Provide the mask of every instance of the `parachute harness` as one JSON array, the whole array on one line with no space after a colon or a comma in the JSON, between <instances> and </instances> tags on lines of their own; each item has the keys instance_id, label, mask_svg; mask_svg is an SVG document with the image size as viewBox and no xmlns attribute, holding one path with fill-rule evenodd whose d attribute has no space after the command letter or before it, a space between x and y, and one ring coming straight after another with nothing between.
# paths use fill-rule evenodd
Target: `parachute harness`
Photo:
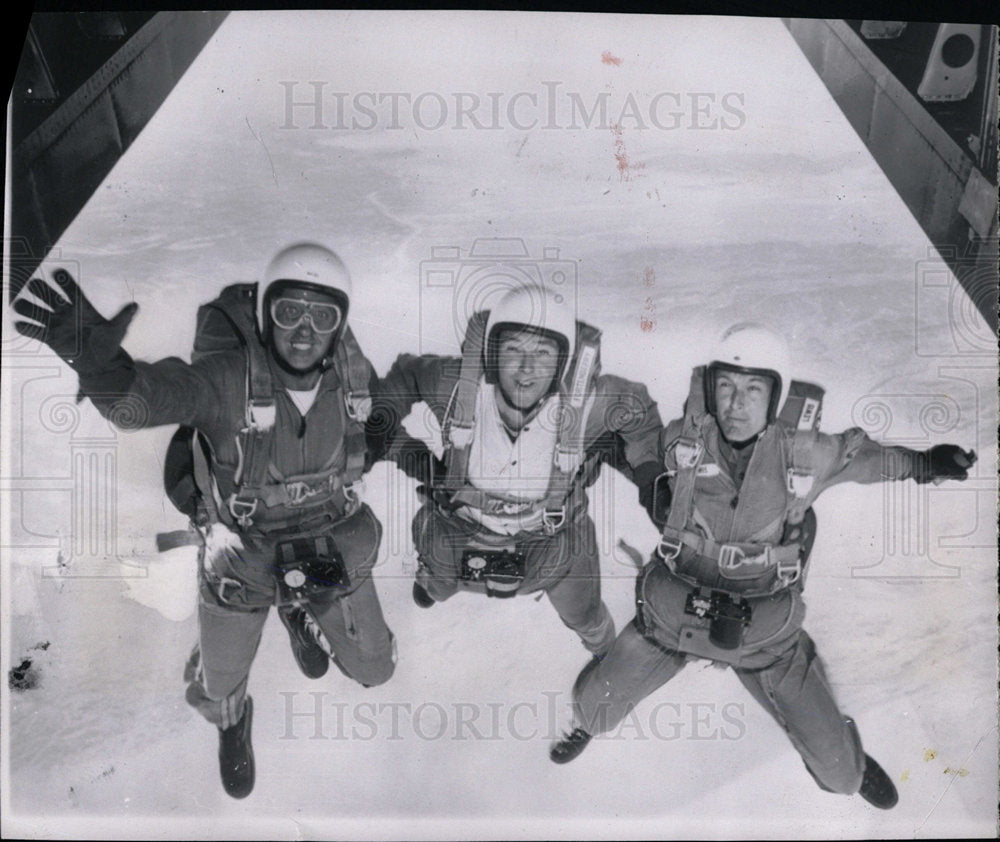
<instances>
[{"instance_id":1,"label":"parachute harness","mask_svg":"<svg viewBox=\"0 0 1000 842\"><path fill-rule=\"evenodd\" d=\"M573 482L584 462L584 437L587 421L594 402L593 385L599 371L600 330L577 321L576 351L559 388L561 406L556 444L548 487L543 499L531 502L506 500L469 484L467 480L469 458L476 420L476 398L483 372L482 351L489 312L481 311L472 315L465 335L459 379L451 394L445 414L442 433L447 471L443 486L451 507L468 506L482 510L502 508L504 503L524 509L520 515L541 510L542 531L547 535L554 535L568 522L567 500L572 490Z\"/></svg>"},{"instance_id":2,"label":"parachute harness","mask_svg":"<svg viewBox=\"0 0 1000 842\"><path fill-rule=\"evenodd\" d=\"M802 577L801 543L795 539L778 545L754 541L721 543L685 527L691 518L699 519L694 503L695 483L704 454L703 427L712 418L704 409L703 368L694 370L681 434L670 447L676 466L671 508L657 547L657 554L673 573L692 586L705 584L685 571L692 556L710 559L717 564L720 575L732 583L734 591L744 596L769 596L795 583ZM822 388L793 380L778 422L780 435L791 435L790 464L786 469L787 504L782 520L795 533L813 499L814 474L812 448L821 412ZM776 524L770 524L758 534L768 534Z\"/></svg>"}]
</instances>

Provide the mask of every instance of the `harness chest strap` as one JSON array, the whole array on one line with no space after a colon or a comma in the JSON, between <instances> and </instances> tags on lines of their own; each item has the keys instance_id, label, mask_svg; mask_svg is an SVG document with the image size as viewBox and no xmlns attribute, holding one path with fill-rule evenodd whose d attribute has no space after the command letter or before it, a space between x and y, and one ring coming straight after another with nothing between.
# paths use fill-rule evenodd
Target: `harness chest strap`
<instances>
[{"instance_id":1,"label":"harness chest strap","mask_svg":"<svg viewBox=\"0 0 1000 842\"><path fill-rule=\"evenodd\" d=\"M279 481L257 488L249 488L241 489L243 494L256 498L267 508L279 506L300 506L304 504L316 505L332 499L336 494L347 486L343 476L339 471L329 470L308 476Z\"/></svg>"},{"instance_id":2,"label":"harness chest strap","mask_svg":"<svg viewBox=\"0 0 1000 842\"><path fill-rule=\"evenodd\" d=\"M798 543L775 545L764 543L744 542L720 543L693 532L684 530L675 530L666 526L658 544L658 552L672 570L682 546L689 547L699 556L716 560L723 571L733 571L742 566L759 566L765 569L773 567L779 578L794 581L801 574L800 547Z\"/></svg>"}]
</instances>

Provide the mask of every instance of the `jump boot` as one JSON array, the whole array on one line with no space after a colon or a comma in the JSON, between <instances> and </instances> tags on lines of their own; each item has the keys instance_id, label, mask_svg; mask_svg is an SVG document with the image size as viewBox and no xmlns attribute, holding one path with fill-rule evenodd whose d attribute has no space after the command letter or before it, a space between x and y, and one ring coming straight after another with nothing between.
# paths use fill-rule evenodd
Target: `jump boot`
<instances>
[{"instance_id":1,"label":"jump boot","mask_svg":"<svg viewBox=\"0 0 1000 842\"><path fill-rule=\"evenodd\" d=\"M863 779L859 793L867 802L880 809L890 809L898 803L898 793L892 781L887 774L875 760L866 754L865 759L866 763Z\"/></svg>"},{"instance_id":2,"label":"jump boot","mask_svg":"<svg viewBox=\"0 0 1000 842\"><path fill-rule=\"evenodd\" d=\"M305 609L297 604L289 610L279 610L279 615L288 632L294 656L303 674L312 679L317 679L325 675L329 667L330 657L318 641L318 628L315 622Z\"/></svg>"},{"instance_id":3,"label":"jump boot","mask_svg":"<svg viewBox=\"0 0 1000 842\"><path fill-rule=\"evenodd\" d=\"M253 789L255 781L255 765L251 737L253 707L251 696L246 696L243 713L239 722L225 729L219 727L219 754L220 772L224 788L227 794L234 798L241 799L249 795Z\"/></svg>"}]
</instances>

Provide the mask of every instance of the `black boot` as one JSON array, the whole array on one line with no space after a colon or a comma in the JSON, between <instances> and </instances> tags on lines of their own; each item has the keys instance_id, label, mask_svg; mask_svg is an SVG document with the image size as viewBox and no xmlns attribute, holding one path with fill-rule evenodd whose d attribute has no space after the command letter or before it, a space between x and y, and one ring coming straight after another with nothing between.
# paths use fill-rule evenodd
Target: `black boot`
<instances>
[{"instance_id":1,"label":"black boot","mask_svg":"<svg viewBox=\"0 0 1000 842\"><path fill-rule=\"evenodd\" d=\"M279 610L279 614L289 634L292 650L300 669L308 678L316 679L325 675L329 666L330 658L320 644L316 635L315 623L301 606L297 605L287 611Z\"/></svg>"},{"instance_id":2,"label":"black boot","mask_svg":"<svg viewBox=\"0 0 1000 842\"><path fill-rule=\"evenodd\" d=\"M880 809L890 809L898 803L898 793L893 783L887 774L876 761L866 754L865 756L866 764L863 779L860 790L860 794L867 802Z\"/></svg>"},{"instance_id":3,"label":"black boot","mask_svg":"<svg viewBox=\"0 0 1000 842\"><path fill-rule=\"evenodd\" d=\"M248 695L245 700L243 715L238 723L226 729L220 728L219 754L220 772L224 788L227 794L234 798L244 798L250 794L254 786L255 778L255 765L251 739L252 717L252 699Z\"/></svg>"},{"instance_id":4,"label":"black boot","mask_svg":"<svg viewBox=\"0 0 1000 842\"><path fill-rule=\"evenodd\" d=\"M412 592L414 602L421 608L430 608L437 602L434 599L423 586L414 581Z\"/></svg>"},{"instance_id":5,"label":"black boot","mask_svg":"<svg viewBox=\"0 0 1000 842\"><path fill-rule=\"evenodd\" d=\"M576 727L568 734L553 744L550 749L550 759L557 764L564 764L571 761L581 754L592 738L590 734L581 728Z\"/></svg>"}]
</instances>

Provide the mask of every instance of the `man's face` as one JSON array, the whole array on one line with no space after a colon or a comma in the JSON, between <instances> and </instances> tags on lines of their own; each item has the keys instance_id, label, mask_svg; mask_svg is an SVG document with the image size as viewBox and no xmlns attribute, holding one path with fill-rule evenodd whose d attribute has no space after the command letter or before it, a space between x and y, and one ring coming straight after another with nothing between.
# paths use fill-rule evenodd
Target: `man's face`
<instances>
[{"instance_id":1,"label":"man's face","mask_svg":"<svg viewBox=\"0 0 1000 842\"><path fill-rule=\"evenodd\" d=\"M499 336L498 353L498 380L506 397L519 409L529 409L547 394L558 369L559 357L558 343L554 340L529 331L505 331Z\"/></svg>"},{"instance_id":2,"label":"man's face","mask_svg":"<svg viewBox=\"0 0 1000 842\"><path fill-rule=\"evenodd\" d=\"M721 370L716 372L715 385L716 419L726 439L732 442L742 442L750 439L762 432L767 424L768 412L773 381L770 377L752 374L745 374Z\"/></svg>"},{"instance_id":3,"label":"man's face","mask_svg":"<svg viewBox=\"0 0 1000 842\"><path fill-rule=\"evenodd\" d=\"M317 333L312 315L306 315L293 327L283 328L272 319L271 324L272 348L277 357L294 371L307 372L314 368L327 354L335 333ZM276 298L303 302L304 307L313 304L329 306L334 303L332 298L309 289L290 286L285 286Z\"/></svg>"}]
</instances>

